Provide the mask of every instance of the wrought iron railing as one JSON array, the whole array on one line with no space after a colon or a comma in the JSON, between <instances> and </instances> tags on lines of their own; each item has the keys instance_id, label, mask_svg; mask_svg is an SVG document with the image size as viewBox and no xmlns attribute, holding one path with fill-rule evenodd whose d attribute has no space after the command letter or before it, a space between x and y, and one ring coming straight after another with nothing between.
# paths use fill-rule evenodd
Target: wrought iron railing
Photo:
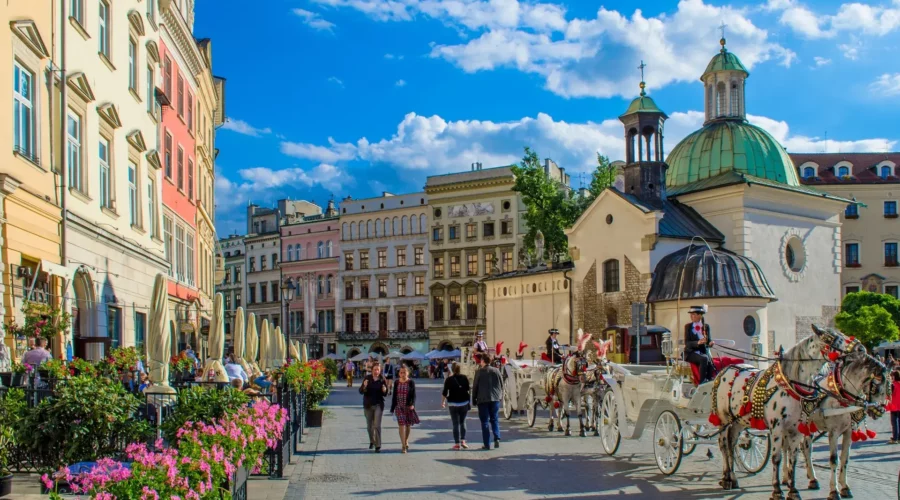
<instances>
[{"instance_id":1,"label":"wrought iron railing","mask_svg":"<svg viewBox=\"0 0 900 500\"><path fill-rule=\"evenodd\" d=\"M344 341L388 340L404 340L429 339L429 332L426 330L388 330L390 331L370 332L337 332L337 340Z\"/></svg>"}]
</instances>

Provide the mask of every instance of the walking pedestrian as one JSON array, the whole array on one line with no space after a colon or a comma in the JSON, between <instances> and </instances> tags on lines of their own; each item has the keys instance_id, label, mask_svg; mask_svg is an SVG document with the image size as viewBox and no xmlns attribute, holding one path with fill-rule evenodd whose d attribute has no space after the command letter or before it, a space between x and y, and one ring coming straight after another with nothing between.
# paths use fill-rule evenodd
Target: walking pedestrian
<instances>
[{"instance_id":1,"label":"walking pedestrian","mask_svg":"<svg viewBox=\"0 0 900 500\"><path fill-rule=\"evenodd\" d=\"M888 441L888 444L900 444L900 371L894 370L891 374L893 387L891 399L886 408L886 410L890 411L890 418L892 429L892 439Z\"/></svg>"},{"instance_id":2,"label":"walking pedestrian","mask_svg":"<svg viewBox=\"0 0 900 500\"><path fill-rule=\"evenodd\" d=\"M384 408L384 397L388 390L388 385L381 372L381 366L378 362L371 365L372 373L364 378L361 386L359 392L364 395L363 404L369 438L370 442L369 449L374 449L376 453L380 453L381 449L381 425Z\"/></svg>"},{"instance_id":3,"label":"walking pedestrian","mask_svg":"<svg viewBox=\"0 0 900 500\"><path fill-rule=\"evenodd\" d=\"M502 380L499 370L491 365L490 355L485 354L479 357L480 368L476 371L472 387L472 404L477 407L481 424L483 441L484 445L481 449L486 450L490 449L490 439L492 431L494 438L494 448L500 448L500 436L498 415L502 393Z\"/></svg>"},{"instance_id":4,"label":"walking pedestrian","mask_svg":"<svg viewBox=\"0 0 900 500\"><path fill-rule=\"evenodd\" d=\"M352 387L353 383L354 367L354 363L348 359L344 365L344 372L347 382L347 387Z\"/></svg>"},{"instance_id":5,"label":"walking pedestrian","mask_svg":"<svg viewBox=\"0 0 900 500\"><path fill-rule=\"evenodd\" d=\"M470 388L468 378L460 373L460 367L459 363L454 362L452 366L452 371L453 375L446 379L442 391L442 408L449 407L449 411L451 419L455 444L452 449L457 451L461 447L467 449L466 436L466 416L471 407L470 404Z\"/></svg>"},{"instance_id":6,"label":"walking pedestrian","mask_svg":"<svg viewBox=\"0 0 900 500\"><path fill-rule=\"evenodd\" d=\"M416 394L414 381L410 377L409 367L401 366L398 373L398 378L394 383L393 390L393 394L390 412L394 415L398 423L401 445L401 453L407 453L409 446L408 442L410 431L412 426L421 423L415 409Z\"/></svg>"}]
</instances>

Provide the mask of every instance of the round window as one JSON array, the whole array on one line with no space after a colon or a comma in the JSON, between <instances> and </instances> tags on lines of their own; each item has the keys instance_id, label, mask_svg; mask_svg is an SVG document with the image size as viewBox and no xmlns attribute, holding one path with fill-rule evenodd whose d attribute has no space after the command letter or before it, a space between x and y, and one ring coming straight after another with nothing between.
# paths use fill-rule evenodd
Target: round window
<instances>
[{"instance_id":1,"label":"round window","mask_svg":"<svg viewBox=\"0 0 900 500\"><path fill-rule=\"evenodd\" d=\"M784 258L788 268L794 272L799 272L803 269L805 262L805 250L802 241L799 237L793 236L788 240L784 250Z\"/></svg>"},{"instance_id":2,"label":"round window","mask_svg":"<svg viewBox=\"0 0 900 500\"><path fill-rule=\"evenodd\" d=\"M748 336L752 336L756 334L757 324L755 317L751 315L749 315L744 318L743 323L743 329L744 333Z\"/></svg>"},{"instance_id":3,"label":"round window","mask_svg":"<svg viewBox=\"0 0 900 500\"><path fill-rule=\"evenodd\" d=\"M504 201L502 205L503 209L505 210L509 210L511 205L509 201Z\"/></svg>"},{"instance_id":4,"label":"round window","mask_svg":"<svg viewBox=\"0 0 900 500\"><path fill-rule=\"evenodd\" d=\"M532 293L536 293L537 291L537 284L532 284Z\"/></svg>"},{"instance_id":5,"label":"round window","mask_svg":"<svg viewBox=\"0 0 900 500\"><path fill-rule=\"evenodd\" d=\"M609 224L607 225L612 224L613 220L614 220L612 215L610 214L609 213L606 217L606 223Z\"/></svg>"},{"instance_id":6,"label":"round window","mask_svg":"<svg viewBox=\"0 0 900 500\"><path fill-rule=\"evenodd\" d=\"M437 218L441 217L442 213L440 208L436 208L434 211L434 216Z\"/></svg>"}]
</instances>

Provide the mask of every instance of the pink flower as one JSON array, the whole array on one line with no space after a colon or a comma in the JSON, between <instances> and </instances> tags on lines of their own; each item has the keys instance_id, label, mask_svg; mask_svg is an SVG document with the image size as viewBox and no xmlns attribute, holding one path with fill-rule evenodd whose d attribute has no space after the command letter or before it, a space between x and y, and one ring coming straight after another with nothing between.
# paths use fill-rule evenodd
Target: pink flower
<instances>
[{"instance_id":1,"label":"pink flower","mask_svg":"<svg viewBox=\"0 0 900 500\"><path fill-rule=\"evenodd\" d=\"M45 487L49 490L53 490L55 486L54 481L52 481L46 473L41 476L41 480Z\"/></svg>"}]
</instances>

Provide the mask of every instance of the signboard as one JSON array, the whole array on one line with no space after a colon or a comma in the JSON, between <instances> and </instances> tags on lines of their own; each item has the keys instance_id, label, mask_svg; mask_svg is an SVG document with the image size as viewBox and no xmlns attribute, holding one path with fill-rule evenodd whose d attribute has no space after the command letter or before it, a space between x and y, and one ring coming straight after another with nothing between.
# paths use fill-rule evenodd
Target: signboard
<instances>
[{"instance_id":1,"label":"signboard","mask_svg":"<svg viewBox=\"0 0 900 500\"><path fill-rule=\"evenodd\" d=\"M631 317L632 321L631 326L631 331L635 333L636 345L636 363L640 365L640 354L641 340L642 336L646 335L645 315L646 307L644 303L632 303L631 308Z\"/></svg>"}]
</instances>

